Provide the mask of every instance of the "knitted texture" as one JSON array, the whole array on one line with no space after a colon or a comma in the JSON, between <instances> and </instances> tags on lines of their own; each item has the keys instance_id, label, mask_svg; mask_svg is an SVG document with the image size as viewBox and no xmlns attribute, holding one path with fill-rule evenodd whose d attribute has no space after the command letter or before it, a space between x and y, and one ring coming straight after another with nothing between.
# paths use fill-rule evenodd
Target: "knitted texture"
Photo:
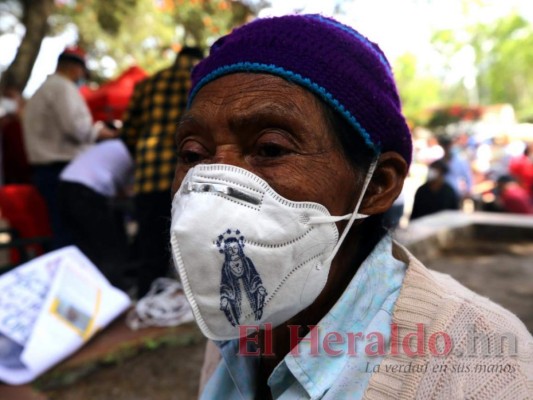
<instances>
[{"instance_id":1,"label":"knitted texture","mask_svg":"<svg viewBox=\"0 0 533 400\"><path fill-rule=\"evenodd\" d=\"M375 153L397 151L409 164L412 156L412 144L410 132L401 110L401 105L390 66L379 47L351 28L319 15L292 15L273 18L259 19L241 27L215 42L208 57L195 67L192 74L192 87L189 99L190 105L198 91L208 83L222 76L239 72L252 72L276 75L302 86L319 97L344 117L362 137L364 141Z\"/></svg>"},{"instance_id":2,"label":"knitted texture","mask_svg":"<svg viewBox=\"0 0 533 400\"><path fill-rule=\"evenodd\" d=\"M425 328L423 356L409 357L403 352L388 355L381 363L379 372L373 374L364 396L364 400L413 400L438 399L513 400L533 398L533 338L524 325L516 316L491 301L476 294L463 286L449 276L426 269L421 263L402 246L395 244L393 255L398 259L407 263L408 267L393 314L393 323L398 326L398 337L402 339L417 329L417 324L423 324ZM446 356L435 356L428 350L429 338L437 332L447 332L454 346ZM471 356L464 353L472 339L470 329L488 340L491 355L482 355L482 345L478 342L477 355ZM516 338L516 353L504 345L500 352L497 347L503 336ZM412 368L410 373L397 372L402 368Z\"/></svg>"}]
</instances>

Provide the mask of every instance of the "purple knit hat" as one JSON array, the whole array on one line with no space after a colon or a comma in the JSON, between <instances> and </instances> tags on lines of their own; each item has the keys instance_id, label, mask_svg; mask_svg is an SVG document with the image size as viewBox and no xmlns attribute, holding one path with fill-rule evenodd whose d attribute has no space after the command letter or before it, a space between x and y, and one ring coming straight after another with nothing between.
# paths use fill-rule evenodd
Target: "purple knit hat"
<instances>
[{"instance_id":1,"label":"purple knit hat","mask_svg":"<svg viewBox=\"0 0 533 400\"><path fill-rule=\"evenodd\" d=\"M192 73L192 87L189 98L189 106L199 90L208 83L222 76L239 72L255 72L275 75L298 84L317 95L346 119L362 137L366 144L375 152L397 151L410 164L412 152L411 134L404 118L390 65L379 47L353 29L334 20L317 15L293 15L274 18L258 19L237 29L216 41L211 48L209 56L197 65Z\"/></svg>"}]
</instances>

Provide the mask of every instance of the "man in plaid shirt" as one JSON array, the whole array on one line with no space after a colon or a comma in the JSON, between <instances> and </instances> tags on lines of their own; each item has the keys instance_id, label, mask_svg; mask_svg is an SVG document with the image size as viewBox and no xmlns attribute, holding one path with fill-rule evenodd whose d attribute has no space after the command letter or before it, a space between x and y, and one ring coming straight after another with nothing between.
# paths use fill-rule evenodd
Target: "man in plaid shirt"
<instances>
[{"instance_id":1,"label":"man in plaid shirt","mask_svg":"<svg viewBox=\"0 0 533 400\"><path fill-rule=\"evenodd\" d=\"M142 262L138 277L138 298L142 297L148 291L153 280L167 274L169 263L168 247L171 203L170 190L174 175L176 160L174 137L177 125L186 106L188 93L190 88L190 73L193 66L204 56L199 48L185 47L179 53L174 65L157 73L136 86L124 118L124 124L122 130L124 139L135 160L135 203L139 228L137 249Z\"/></svg>"}]
</instances>

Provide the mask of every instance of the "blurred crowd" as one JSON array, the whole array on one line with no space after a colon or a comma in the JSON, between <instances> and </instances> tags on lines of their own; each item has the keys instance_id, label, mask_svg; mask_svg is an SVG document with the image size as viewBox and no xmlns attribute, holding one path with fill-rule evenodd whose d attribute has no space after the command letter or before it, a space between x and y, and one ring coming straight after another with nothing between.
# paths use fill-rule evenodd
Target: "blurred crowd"
<instances>
[{"instance_id":1,"label":"blurred crowd","mask_svg":"<svg viewBox=\"0 0 533 400\"><path fill-rule=\"evenodd\" d=\"M21 89L8 83L1 89L0 106L1 171L0 206L2 217L11 230L19 229L18 235L23 238L33 235L51 237L50 241L41 243L39 253L73 244L79 247L100 269L114 285L142 297L155 279L167 275L171 269L167 243L170 215L170 189L176 160L174 138L175 128L186 105L191 69L202 57L201 49L185 47L177 56L174 64L137 84L131 97L129 106L121 121L95 121L78 89L87 77L84 53L78 48L68 48L59 56L57 69L30 99L23 99ZM443 135L427 132L413 137L415 150L410 182L388 213L386 220L389 228L395 228L403 221L413 220L444 210L462 210L468 202L475 210L506 213L533 214L533 144L505 135L476 140L475 136L465 132ZM34 190L46 211L46 217L35 215L40 208L35 197L22 196L29 190ZM13 212L7 205L10 196L19 203ZM25 213L25 223L19 223L17 213ZM23 198L33 199L23 208ZM40 226L41 230L28 229L29 225Z\"/></svg>"},{"instance_id":2,"label":"blurred crowd","mask_svg":"<svg viewBox=\"0 0 533 400\"><path fill-rule=\"evenodd\" d=\"M96 265L112 284L138 297L144 296L157 278L166 276L172 271L168 249L170 210L170 189L176 161L174 138L175 130L186 104L192 67L204 57L201 49L185 47L180 50L173 65L139 82L131 95L131 100L122 120L96 120L80 90L88 76L85 54L79 47L66 48L59 56L56 70L29 99L22 99L22 89L7 82L1 90L0 110L1 166L0 209L2 213L4 241L13 241L6 269L39 254L74 244ZM33 254L26 254L28 245Z\"/></svg>"},{"instance_id":3,"label":"blurred crowd","mask_svg":"<svg viewBox=\"0 0 533 400\"><path fill-rule=\"evenodd\" d=\"M479 211L524 214L533 214L533 144L518 138L513 138L508 135L502 135L476 140L476 134L459 133L454 135L431 135L415 140L414 169L423 170L427 167L426 180L417 190L414 199L411 219L447 209L464 209L466 203L471 204L471 209Z\"/></svg>"}]
</instances>

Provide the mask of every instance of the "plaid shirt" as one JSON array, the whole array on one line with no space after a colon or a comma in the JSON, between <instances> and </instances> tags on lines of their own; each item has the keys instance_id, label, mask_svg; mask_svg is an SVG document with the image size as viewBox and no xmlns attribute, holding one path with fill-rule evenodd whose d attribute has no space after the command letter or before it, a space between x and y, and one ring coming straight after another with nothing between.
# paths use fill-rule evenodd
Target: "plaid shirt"
<instances>
[{"instance_id":1,"label":"plaid shirt","mask_svg":"<svg viewBox=\"0 0 533 400\"><path fill-rule=\"evenodd\" d=\"M170 190L174 174L176 159L174 136L177 126L182 114L186 108L188 92L191 86L190 75L195 59L181 54L174 65L157 73L136 86L124 118L124 124L122 129L123 137L135 160L135 183L134 187L136 194Z\"/></svg>"}]
</instances>

